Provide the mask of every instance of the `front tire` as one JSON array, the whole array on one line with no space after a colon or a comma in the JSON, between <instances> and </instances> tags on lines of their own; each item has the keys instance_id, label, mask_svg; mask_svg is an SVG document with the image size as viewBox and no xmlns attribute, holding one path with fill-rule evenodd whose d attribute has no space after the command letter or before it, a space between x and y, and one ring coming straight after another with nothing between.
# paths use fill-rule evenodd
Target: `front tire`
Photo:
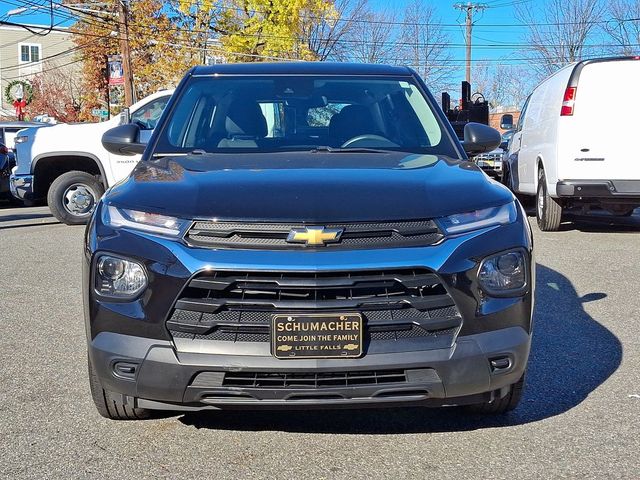
<instances>
[{"instance_id":1,"label":"front tire","mask_svg":"<svg viewBox=\"0 0 640 480\"><path fill-rule=\"evenodd\" d=\"M152 416L150 410L132 407L123 403L118 395L103 389L98 377L93 367L90 357L88 355L88 370L91 394L96 408L99 414L104 417L113 420L138 420L147 419Z\"/></svg>"},{"instance_id":2,"label":"front tire","mask_svg":"<svg viewBox=\"0 0 640 480\"><path fill-rule=\"evenodd\" d=\"M538 227L543 231L557 231L560 227L562 216L562 207L558 201L550 196L547 189L546 180L544 170L541 169L539 173L538 186L536 200L536 212Z\"/></svg>"},{"instance_id":3,"label":"front tire","mask_svg":"<svg viewBox=\"0 0 640 480\"><path fill-rule=\"evenodd\" d=\"M104 187L94 176L88 173L79 171L71 171L63 174L56 178L52 183L48 191L47 199L48 205L52 213L59 221L68 225L78 225L87 223L98 201L104 192Z\"/></svg>"},{"instance_id":4,"label":"front tire","mask_svg":"<svg viewBox=\"0 0 640 480\"><path fill-rule=\"evenodd\" d=\"M511 385L508 393L503 397L487 403L477 404L468 406L469 410L474 413L489 414L497 415L498 414L503 414L515 409L521 400L524 386L525 376L523 375L515 384Z\"/></svg>"}]
</instances>

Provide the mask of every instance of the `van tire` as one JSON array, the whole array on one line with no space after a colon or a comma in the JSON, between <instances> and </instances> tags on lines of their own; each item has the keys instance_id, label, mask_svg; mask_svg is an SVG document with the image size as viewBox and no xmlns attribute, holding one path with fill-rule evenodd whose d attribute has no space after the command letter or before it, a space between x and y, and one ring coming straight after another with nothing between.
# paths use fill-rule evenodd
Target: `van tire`
<instances>
[{"instance_id":1,"label":"van tire","mask_svg":"<svg viewBox=\"0 0 640 480\"><path fill-rule=\"evenodd\" d=\"M94 370L90 357L87 354L88 362L88 369L90 389L93 401L97 410L100 415L108 419L115 420L141 420L151 418L152 415L150 410L132 407L128 405L123 404L120 398L121 396L103 389L98 377Z\"/></svg>"},{"instance_id":2,"label":"van tire","mask_svg":"<svg viewBox=\"0 0 640 480\"><path fill-rule=\"evenodd\" d=\"M94 176L88 173L80 171L70 171L59 176L54 180L49 188L47 196L47 202L50 209L55 218L68 225L78 225L87 223L95 206L104 193L104 188L100 181ZM92 197L87 200L89 202L86 211L81 210L81 205L77 203L73 203L73 198L79 198L84 202L88 196ZM79 197L73 195L75 192L83 194Z\"/></svg>"},{"instance_id":3,"label":"van tire","mask_svg":"<svg viewBox=\"0 0 640 480\"><path fill-rule=\"evenodd\" d=\"M562 207L558 201L550 196L548 193L545 174L543 169L540 169L539 173L537 194L536 199L536 215L539 228L543 231L557 231L560 227L562 216Z\"/></svg>"},{"instance_id":4,"label":"van tire","mask_svg":"<svg viewBox=\"0 0 640 480\"><path fill-rule=\"evenodd\" d=\"M525 376L523 375L517 382L509 387L509 391L503 398L496 399L491 402L485 403L475 404L467 406L467 410L473 413L488 414L498 415L499 414L504 414L516 408L521 400L524 386Z\"/></svg>"}]
</instances>

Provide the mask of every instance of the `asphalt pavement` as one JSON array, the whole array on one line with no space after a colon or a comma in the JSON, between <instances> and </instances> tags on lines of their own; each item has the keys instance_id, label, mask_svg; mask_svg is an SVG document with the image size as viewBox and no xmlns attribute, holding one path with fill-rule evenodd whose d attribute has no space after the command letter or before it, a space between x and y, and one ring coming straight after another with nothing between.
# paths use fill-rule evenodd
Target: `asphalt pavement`
<instances>
[{"instance_id":1,"label":"asphalt pavement","mask_svg":"<svg viewBox=\"0 0 640 480\"><path fill-rule=\"evenodd\" d=\"M589 478L640 479L640 211L632 218L613 222L609 217L587 218L556 233L543 233L534 228L537 268L537 286L534 340L525 394L519 409L500 417L474 416L457 409L432 410L419 408L384 410L270 412L217 412L169 416L149 421L115 422L101 418L93 408L87 380L85 334L82 313L80 257L84 228L61 225L52 218L45 207L14 209L0 207L0 478L114 478L310 479Z\"/></svg>"}]
</instances>

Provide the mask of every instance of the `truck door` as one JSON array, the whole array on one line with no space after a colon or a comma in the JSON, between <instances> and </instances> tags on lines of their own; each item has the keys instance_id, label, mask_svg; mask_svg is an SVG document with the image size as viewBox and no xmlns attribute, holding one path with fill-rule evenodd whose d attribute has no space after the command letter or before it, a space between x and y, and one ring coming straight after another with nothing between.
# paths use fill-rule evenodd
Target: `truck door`
<instances>
[{"instance_id":1,"label":"truck door","mask_svg":"<svg viewBox=\"0 0 640 480\"><path fill-rule=\"evenodd\" d=\"M140 142L147 143L171 95L167 95L153 100L132 112L130 122L140 126ZM141 157L141 155L128 156L109 154L110 165L113 175L116 182L127 176Z\"/></svg>"},{"instance_id":2,"label":"truck door","mask_svg":"<svg viewBox=\"0 0 640 480\"><path fill-rule=\"evenodd\" d=\"M506 184L516 192L521 192L521 180L523 172L521 164L521 153L523 132L522 132L525 120L527 108L530 97L525 100L524 106L523 105L516 129L511 140L507 156L508 156L507 160L509 164L509 169L511 176L511 180Z\"/></svg>"}]
</instances>

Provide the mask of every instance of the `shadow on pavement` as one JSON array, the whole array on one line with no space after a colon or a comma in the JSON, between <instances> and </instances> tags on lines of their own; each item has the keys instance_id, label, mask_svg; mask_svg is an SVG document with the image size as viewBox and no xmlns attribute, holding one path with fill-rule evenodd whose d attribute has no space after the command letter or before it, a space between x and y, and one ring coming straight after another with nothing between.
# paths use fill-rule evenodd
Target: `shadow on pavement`
<instances>
[{"instance_id":1,"label":"shadow on pavement","mask_svg":"<svg viewBox=\"0 0 640 480\"><path fill-rule=\"evenodd\" d=\"M640 211L636 210L636 214L629 217L618 217L604 213L593 213L586 215L567 214L565 219L573 223L563 223L560 228L560 231L566 231L577 230L582 232L597 233L605 232L609 233L616 232L640 232Z\"/></svg>"},{"instance_id":2,"label":"shadow on pavement","mask_svg":"<svg viewBox=\"0 0 640 480\"><path fill-rule=\"evenodd\" d=\"M45 218L49 218L54 219L53 215L50 213L16 213L18 214L0 215L0 226L3 223L16 221L27 220L32 220Z\"/></svg>"},{"instance_id":3,"label":"shadow on pavement","mask_svg":"<svg viewBox=\"0 0 640 480\"><path fill-rule=\"evenodd\" d=\"M255 431L277 431L340 434L383 434L461 431L490 427L502 427L533 422L561 414L578 405L619 367L622 356L622 347L617 337L585 312L582 304L600 300L606 297L605 293L595 292L579 297L570 281L558 272L537 264L537 288L533 343L524 396L518 408L503 416L483 416L470 414L460 408L434 409L423 408L304 411L228 411L185 414L178 419L183 423L196 428Z\"/></svg>"}]
</instances>

